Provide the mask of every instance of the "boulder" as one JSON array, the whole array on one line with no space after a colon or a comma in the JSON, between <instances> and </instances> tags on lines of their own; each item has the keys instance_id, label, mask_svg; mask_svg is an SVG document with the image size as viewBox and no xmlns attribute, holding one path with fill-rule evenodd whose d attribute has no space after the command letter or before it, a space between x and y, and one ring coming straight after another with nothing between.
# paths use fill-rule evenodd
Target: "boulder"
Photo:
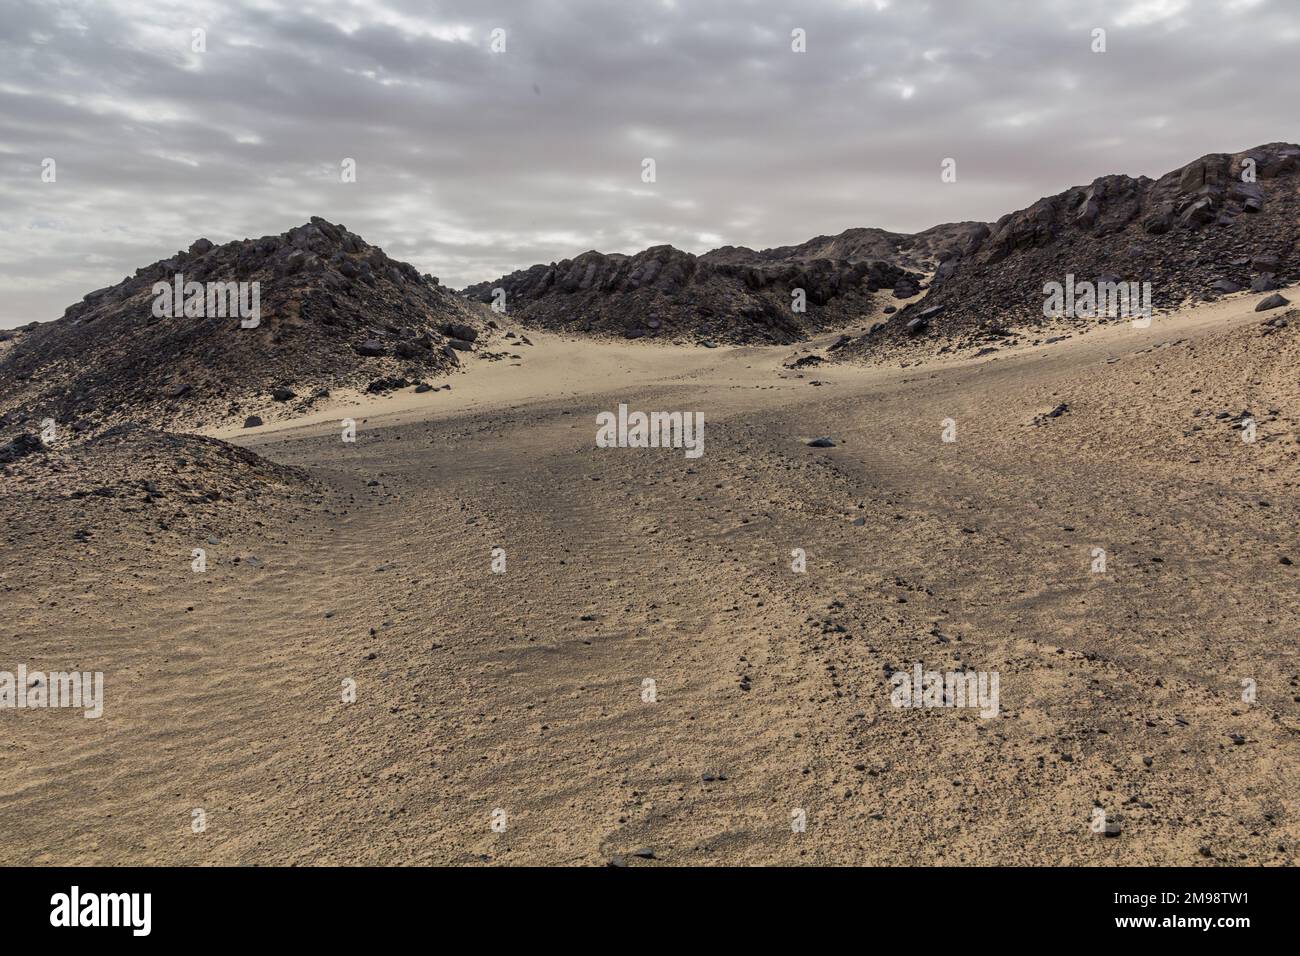
<instances>
[{"instance_id":1,"label":"boulder","mask_svg":"<svg viewBox=\"0 0 1300 956\"><path fill-rule=\"evenodd\" d=\"M373 393L377 393L408 387L411 383L404 378L400 377L381 377L370 382L367 387L367 392Z\"/></svg>"},{"instance_id":2,"label":"boulder","mask_svg":"<svg viewBox=\"0 0 1300 956\"><path fill-rule=\"evenodd\" d=\"M476 341L478 337L478 331L469 325L461 323L449 323L442 327L444 332L449 338L461 340L468 343L472 343Z\"/></svg>"},{"instance_id":3,"label":"boulder","mask_svg":"<svg viewBox=\"0 0 1300 956\"><path fill-rule=\"evenodd\" d=\"M45 451L46 447L38 435L31 433L21 433L9 442L0 447L0 464L7 464L32 454Z\"/></svg>"}]
</instances>

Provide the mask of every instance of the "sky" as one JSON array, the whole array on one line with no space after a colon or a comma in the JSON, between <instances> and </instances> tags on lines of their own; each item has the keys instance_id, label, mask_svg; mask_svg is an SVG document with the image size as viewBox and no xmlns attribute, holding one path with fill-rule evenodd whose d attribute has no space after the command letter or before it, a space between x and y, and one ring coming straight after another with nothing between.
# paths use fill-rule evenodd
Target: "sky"
<instances>
[{"instance_id":1,"label":"sky","mask_svg":"<svg viewBox=\"0 0 1300 956\"><path fill-rule=\"evenodd\" d=\"M0 328L57 318L68 305L205 236L215 242L279 233L320 214L456 288L590 250L628 253L665 242L696 253L727 244L765 248L866 225L908 233L947 221L992 219L1110 172L1158 176L1208 152L1231 152L1273 141L1295 142L1300 88L1300 3L1295 0L954 0L950 2L770 0L529 0L255 0L245 3L0 0ZM946 159L954 160L955 181L942 181ZM346 160L355 162L355 181L343 181Z\"/></svg>"}]
</instances>

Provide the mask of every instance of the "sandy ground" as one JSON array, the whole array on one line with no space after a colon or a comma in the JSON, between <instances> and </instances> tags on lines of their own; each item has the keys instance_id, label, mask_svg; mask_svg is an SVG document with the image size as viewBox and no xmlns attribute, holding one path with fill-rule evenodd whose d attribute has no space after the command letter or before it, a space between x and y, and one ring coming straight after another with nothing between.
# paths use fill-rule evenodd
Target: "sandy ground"
<instances>
[{"instance_id":1,"label":"sandy ground","mask_svg":"<svg viewBox=\"0 0 1300 956\"><path fill-rule=\"evenodd\" d=\"M90 721L71 711L1 711L0 863L663 864L1293 864L1300 835L1300 559L1296 486L1300 467L1300 321L1267 333L1249 295L1157 320L1149 330L1107 325L1050 345L912 366L783 368L802 349L709 349L572 341L532 333L519 361L472 364L445 392L337 400L310 419L223 434L278 462L305 467L324 490L317 506L290 517L231 504L204 573L190 570L194 530L161 529L146 539L128 517L85 544L55 518L8 538L2 566L7 667L82 668L106 673L105 716ZM635 409L705 413L705 454L691 461L680 450L595 448L595 415L623 401ZM892 707L890 673L923 667L998 674L1000 710ZM1246 409L1258 423L1249 444L1232 423ZM356 418L357 441L341 441L340 418ZM505 549L506 573L492 573L493 548ZM792 571L792 549L806 552L806 572ZM942 441L943 420L956 422L956 442ZM835 448L803 444L827 434Z\"/></svg>"}]
</instances>

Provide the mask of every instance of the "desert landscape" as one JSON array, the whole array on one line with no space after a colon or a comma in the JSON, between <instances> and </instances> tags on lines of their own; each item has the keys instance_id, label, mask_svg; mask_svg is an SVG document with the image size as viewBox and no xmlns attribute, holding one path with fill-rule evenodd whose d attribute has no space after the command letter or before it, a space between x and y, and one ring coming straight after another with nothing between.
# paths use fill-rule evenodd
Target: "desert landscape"
<instances>
[{"instance_id":1,"label":"desert landscape","mask_svg":"<svg viewBox=\"0 0 1300 956\"><path fill-rule=\"evenodd\" d=\"M1281 143L1196 160L1158 180L1109 176L988 224L956 223L912 236L865 229L785 248L579 256L455 292L325 218L258 240L192 246L0 342L3 637L14 665L104 674L103 716L52 708L8 715L0 788L0 864L1064 865L1295 865L1300 831L1300 695L1297 479L1300 475L1299 147ZM1042 283L1069 275L1148 281L1159 291L1150 318L1044 316ZM249 329L230 316L157 316L152 285L174 275L261 282L261 323ZM703 414L703 447L600 447L597 422L620 407ZM899 706L894 691L913 669L997 675L996 710ZM807 292L807 312L790 310L791 289ZM1243 188L1245 159L1260 178Z\"/></svg>"},{"instance_id":2,"label":"desert landscape","mask_svg":"<svg viewBox=\"0 0 1300 956\"><path fill-rule=\"evenodd\" d=\"M1147 929L1287 931L1300 849L1300 138L1295 121L1300 8L1285 0L805 0L554 0L312 0L10 0L0 25L0 874L0 912L12 934L234 941L276 926L308 944L373 946L433 925L428 869L475 867L469 906L533 869L607 887L610 919L673 928L695 916L681 893L629 903L618 870L756 868L788 911L787 872L883 870L867 901L870 925L912 944L951 900L945 931L1044 939ZM512 926L535 935L551 899L506 891Z\"/></svg>"}]
</instances>

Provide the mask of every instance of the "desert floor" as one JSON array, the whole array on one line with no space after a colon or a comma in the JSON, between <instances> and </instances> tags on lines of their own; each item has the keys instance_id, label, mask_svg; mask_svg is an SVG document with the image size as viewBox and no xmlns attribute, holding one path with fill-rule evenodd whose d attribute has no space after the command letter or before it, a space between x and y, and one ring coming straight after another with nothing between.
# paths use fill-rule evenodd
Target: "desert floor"
<instances>
[{"instance_id":1,"label":"desert floor","mask_svg":"<svg viewBox=\"0 0 1300 956\"><path fill-rule=\"evenodd\" d=\"M10 496L0 609L1 666L104 671L105 716L91 721L72 711L0 711L0 864L32 864L633 864L1293 864L1300 838L1300 498L1300 321L1269 332L1249 295L1158 319L1150 329L1108 324L1048 345L916 365L783 367L806 348L697 348L568 340L531 332L518 361L475 362L444 391L341 401L306 420L216 434L308 471L321 485L321 502L285 518L232 503L212 545L122 517L112 532L75 540L76 513L34 512ZM894 708L888 672L915 664L998 673L1001 711ZM595 448L595 415L623 401L635 409L705 413L705 452ZM1253 444L1232 426L1244 409L1259 423ZM191 571L191 548L208 548L208 571ZM341 441L340 418L356 418L356 442ZM1097 807L1119 835L1094 833ZM492 573L492 549L505 549L506 573ZM792 549L806 552L806 573L792 571ZM838 445L812 449L804 441L824 434ZM1106 571L1094 572L1094 548L1106 549ZM951 417L957 441L940 440Z\"/></svg>"}]
</instances>

